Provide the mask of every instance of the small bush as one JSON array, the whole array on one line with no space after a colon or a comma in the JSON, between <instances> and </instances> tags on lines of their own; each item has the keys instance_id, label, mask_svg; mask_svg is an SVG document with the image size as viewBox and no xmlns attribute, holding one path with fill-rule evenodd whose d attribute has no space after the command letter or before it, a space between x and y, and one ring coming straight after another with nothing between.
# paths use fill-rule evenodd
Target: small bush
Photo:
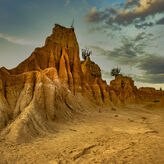
<instances>
[{"instance_id":1,"label":"small bush","mask_svg":"<svg viewBox=\"0 0 164 164\"><path fill-rule=\"evenodd\" d=\"M120 75L120 73L121 69L117 68L113 68L111 71L111 76L113 76L118 77L116 76Z\"/></svg>"},{"instance_id":2,"label":"small bush","mask_svg":"<svg viewBox=\"0 0 164 164\"><path fill-rule=\"evenodd\" d=\"M159 100L154 100L153 102L157 103L161 101Z\"/></svg>"}]
</instances>

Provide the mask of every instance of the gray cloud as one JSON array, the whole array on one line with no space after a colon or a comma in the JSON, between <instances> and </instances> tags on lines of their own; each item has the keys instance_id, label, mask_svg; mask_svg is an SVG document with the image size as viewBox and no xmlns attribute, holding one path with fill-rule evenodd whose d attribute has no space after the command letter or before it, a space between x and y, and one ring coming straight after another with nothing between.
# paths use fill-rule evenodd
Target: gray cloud
<instances>
[{"instance_id":1,"label":"gray cloud","mask_svg":"<svg viewBox=\"0 0 164 164\"><path fill-rule=\"evenodd\" d=\"M157 24L162 25L164 24L164 17L162 18L156 22Z\"/></svg>"},{"instance_id":2,"label":"gray cloud","mask_svg":"<svg viewBox=\"0 0 164 164\"><path fill-rule=\"evenodd\" d=\"M143 28L141 29L147 29L145 28L150 27L154 25L154 23L151 22L147 23L135 24L135 27L139 29Z\"/></svg>"},{"instance_id":3,"label":"gray cloud","mask_svg":"<svg viewBox=\"0 0 164 164\"><path fill-rule=\"evenodd\" d=\"M147 56L143 58L137 67L142 70L145 70L147 74L151 74L156 75L156 74L161 75L163 75L163 81L164 79L164 57L162 56L147 55Z\"/></svg>"},{"instance_id":4,"label":"gray cloud","mask_svg":"<svg viewBox=\"0 0 164 164\"><path fill-rule=\"evenodd\" d=\"M141 32L143 33L140 33L136 36L135 41L143 40L145 36L145 32Z\"/></svg>"},{"instance_id":5,"label":"gray cloud","mask_svg":"<svg viewBox=\"0 0 164 164\"><path fill-rule=\"evenodd\" d=\"M103 56L107 58L107 60L114 61L120 65L132 66L136 68L137 68L143 72L143 76L135 76L136 80L141 82L158 83L164 83L164 56L158 56L154 54L149 54L145 52L145 48L147 45L145 44L146 40L150 39L152 36L152 34L147 34L142 32L137 35L135 39L131 39L124 37L122 39L122 44L119 48L115 48L112 50L104 50L104 49L100 47L92 46L91 48L95 51L101 56ZM107 72L104 72L105 76L109 76Z\"/></svg>"},{"instance_id":6,"label":"gray cloud","mask_svg":"<svg viewBox=\"0 0 164 164\"><path fill-rule=\"evenodd\" d=\"M106 8L103 10L97 10L95 7L91 8L89 13L85 15L85 21L91 23L96 23L100 22L107 25L112 26L127 26L132 24L137 28L143 28L150 27L154 25L154 22L148 21L147 19L155 15L160 13L164 13L164 0L139 0L141 1L135 0L129 0L131 1L126 1L126 2L123 7L117 8L109 8L111 7ZM131 9L132 5L134 7ZM130 6L130 10L129 8Z\"/></svg>"},{"instance_id":7,"label":"gray cloud","mask_svg":"<svg viewBox=\"0 0 164 164\"><path fill-rule=\"evenodd\" d=\"M161 74L155 74L157 75L151 74L145 74L141 76L133 76L133 79L136 81L142 82L155 84L160 83L162 83L160 84L164 83L164 73L163 75Z\"/></svg>"},{"instance_id":8,"label":"gray cloud","mask_svg":"<svg viewBox=\"0 0 164 164\"><path fill-rule=\"evenodd\" d=\"M127 0L125 3L125 7L126 9L131 7L134 6L139 6L139 0Z\"/></svg>"},{"instance_id":9,"label":"gray cloud","mask_svg":"<svg viewBox=\"0 0 164 164\"><path fill-rule=\"evenodd\" d=\"M151 35L142 32L137 35L136 38L132 39L128 38L123 36L121 40L122 44L119 48L115 48L112 50L104 50L103 48L96 46L91 46L90 48L94 49L97 53L106 57L110 60L113 60L120 64L125 65L128 63L129 65L133 65L140 59L137 57L144 55L145 52L144 49L145 48L147 39L151 37Z\"/></svg>"},{"instance_id":10,"label":"gray cloud","mask_svg":"<svg viewBox=\"0 0 164 164\"><path fill-rule=\"evenodd\" d=\"M83 19L87 22L101 22L103 20L107 19L108 15L108 11L107 14L105 10L105 12L100 10L97 10L96 7L92 7L91 9L90 7L90 13L86 14L85 18Z\"/></svg>"},{"instance_id":11,"label":"gray cloud","mask_svg":"<svg viewBox=\"0 0 164 164\"><path fill-rule=\"evenodd\" d=\"M143 40L147 40L146 41L150 39L152 39L153 35L152 33L148 33L142 32L138 34L134 40L136 42Z\"/></svg>"}]
</instances>

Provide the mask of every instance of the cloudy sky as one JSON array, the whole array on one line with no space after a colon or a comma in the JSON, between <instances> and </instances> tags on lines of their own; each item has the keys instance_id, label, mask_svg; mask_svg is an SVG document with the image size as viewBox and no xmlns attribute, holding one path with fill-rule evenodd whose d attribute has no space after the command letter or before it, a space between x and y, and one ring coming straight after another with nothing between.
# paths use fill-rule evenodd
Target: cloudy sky
<instances>
[{"instance_id":1,"label":"cloudy sky","mask_svg":"<svg viewBox=\"0 0 164 164\"><path fill-rule=\"evenodd\" d=\"M112 78L110 75L110 70L114 67L119 67L124 75L130 76L134 79L137 86L149 86L156 87L158 90L161 86L164 90L164 0L27 0L0 0L0 67L4 66L8 68L12 68L28 57L36 47L43 45L46 37L51 34L52 29L55 23L70 27L73 19L75 20L74 26L80 48L89 48L93 51L93 55L90 57L102 68L103 77L109 83Z\"/></svg>"}]
</instances>

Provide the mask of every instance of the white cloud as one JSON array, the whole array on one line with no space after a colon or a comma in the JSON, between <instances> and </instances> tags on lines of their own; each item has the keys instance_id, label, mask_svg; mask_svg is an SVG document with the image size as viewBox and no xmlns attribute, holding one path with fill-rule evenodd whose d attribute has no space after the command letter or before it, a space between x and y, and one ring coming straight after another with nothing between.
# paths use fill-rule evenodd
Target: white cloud
<instances>
[{"instance_id":1,"label":"white cloud","mask_svg":"<svg viewBox=\"0 0 164 164\"><path fill-rule=\"evenodd\" d=\"M14 37L12 36L8 36L4 34L0 33L0 38L1 38L8 41L9 42L16 44L28 46L40 45L38 44L40 43L32 41L21 38Z\"/></svg>"}]
</instances>

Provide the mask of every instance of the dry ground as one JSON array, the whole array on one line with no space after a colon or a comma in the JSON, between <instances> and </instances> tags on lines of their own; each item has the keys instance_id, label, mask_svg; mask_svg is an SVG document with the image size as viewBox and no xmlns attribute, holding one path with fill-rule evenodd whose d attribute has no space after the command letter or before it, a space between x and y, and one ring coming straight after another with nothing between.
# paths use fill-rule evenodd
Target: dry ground
<instances>
[{"instance_id":1,"label":"dry ground","mask_svg":"<svg viewBox=\"0 0 164 164\"><path fill-rule=\"evenodd\" d=\"M8 142L4 140L0 139L0 164L71 164L95 164L93 163L102 164L164 164L164 110L160 109L145 109L141 107L130 106L123 109L112 109L104 111L101 108L99 112L89 112L84 115L77 115L76 118L65 124L58 123L57 128L58 126L57 132L53 134L47 134L47 137L38 138L30 143L17 144Z\"/></svg>"}]
</instances>

